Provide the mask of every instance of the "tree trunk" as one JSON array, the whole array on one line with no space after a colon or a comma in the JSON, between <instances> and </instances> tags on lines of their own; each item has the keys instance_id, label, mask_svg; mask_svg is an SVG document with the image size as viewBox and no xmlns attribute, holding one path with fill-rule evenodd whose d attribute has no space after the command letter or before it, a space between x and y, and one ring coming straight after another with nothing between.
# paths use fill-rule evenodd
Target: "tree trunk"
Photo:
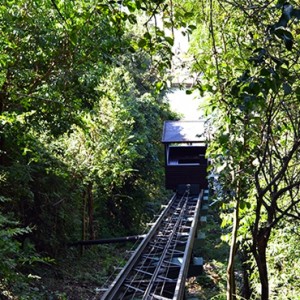
<instances>
[{"instance_id":1,"label":"tree trunk","mask_svg":"<svg viewBox=\"0 0 300 300\"><path fill-rule=\"evenodd\" d=\"M94 240L95 238L94 225L94 221L93 217L94 213L94 205L93 190L92 192L93 187L93 183L91 182L90 182L87 187L88 206L88 216L89 232L89 236L90 240Z\"/></svg>"},{"instance_id":2,"label":"tree trunk","mask_svg":"<svg viewBox=\"0 0 300 300\"><path fill-rule=\"evenodd\" d=\"M86 238L86 200L87 196L86 194L86 190L83 191L83 195L82 212L82 240L85 240ZM81 254L82 256L85 248L85 246L83 245L81 245Z\"/></svg>"},{"instance_id":3,"label":"tree trunk","mask_svg":"<svg viewBox=\"0 0 300 300\"><path fill-rule=\"evenodd\" d=\"M239 224L239 201L237 198L236 205L234 215L232 234L232 235L229 258L228 262L227 271L227 300L235 300L236 298L236 292L235 277L234 272L235 258L237 247L237 235Z\"/></svg>"},{"instance_id":4,"label":"tree trunk","mask_svg":"<svg viewBox=\"0 0 300 300\"><path fill-rule=\"evenodd\" d=\"M248 250L246 249L242 249L239 254L240 254L240 259L242 264L243 274L243 284L242 291L241 295L243 299L250 299L253 291L250 285L249 276L253 268L252 267L249 263L250 258L250 254Z\"/></svg>"},{"instance_id":5,"label":"tree trunk","mask_svg":"<svg viewBox=\"0 0 300 300\"><path fill-rule=\"evenodd\" d=\"M1 116L4 111L7 100L7 93L8 85L7 80L9 76L7 74L7 76L6 80L2 86L0 93L0 114ZM0 137L0 164L3 165L5 164L5 145L4 134L2 133Z\"/></svg>"},{"instance_id":6,"label":"tree trunk","mask_svg":"<svg viewBox=\"0 0 300 300\"><path fill-rule=\"evenodd\" d=\"M264 300L268 300L269 298L269 289L268 274L266 256L266 248L261 248L263 249L258 249L259 255L259 259L260 261L258 269L261 283L261 299Z\"/></svg>"},{"instance_id":7,"label":"tree trunk","mask_svg":"<svg viewBox=\"0 0 300 300\"><path fill-rule=\"evenodd\" d=\"M261 300L268 300L269 298L269 289L268 272L266 255L266 251L269 238L270 234L270 228L261 228L258 235L256 245L254 245L255 248L254 255L258 269L260 279L261 287Z\"/></svg>"}]
</instances>

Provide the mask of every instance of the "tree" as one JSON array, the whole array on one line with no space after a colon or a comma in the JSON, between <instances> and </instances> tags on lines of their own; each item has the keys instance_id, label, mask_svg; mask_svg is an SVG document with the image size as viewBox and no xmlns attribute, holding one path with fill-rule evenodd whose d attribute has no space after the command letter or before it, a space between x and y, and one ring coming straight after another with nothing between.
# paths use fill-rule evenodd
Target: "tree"
<instances>
[{"instance_id":1,"label":"tree","mask_svg":"<svg viewBox=\"0 0 300 300\"><path fill-rule=\"evenodd\" d=\"M209 155L213 158L214 171L218 174L219 187L217 196L222 199L224 212L227 217L223 224L233 224L231 248L228 269L228 299L235 299L234 277L235 257L239 247L248 255L252 253L260 278L262 299L269 299L268 255L270 236L274 239L278 238L270 234L290 220L299 220L299 201L298 197L299 173L297 158L299 151L299 117L296 108L298 101L298 59L297 50L299 46L295 25L299 18L298 4L278 2L276 6L272 3L263 3L253 1L249 4L239 1L210 1L206 4L202 4L201 11L195 9L202 32L196 32L192 50L195 56L194 69L204 75L199 80L198 88L209 96L210 115L213 120L215 129ZM227 216L230 211L233 217Z\"/></svg>"},{"instance_id":2,"label":"tree","mask_svg":"<svg viewBox=\"0 0 300 300\"><path fill-rule=\"evenodd\" d=\"M122 1L97 1L83 0L67 1L40 0L36 1L5 1L0 6L0 69L0 172L5 174L5 181L1 182L1 196L11 201L2 203L4 216L13 213L21 228L35 228L18 236L21 244L28 238L34 244L36 250L57 256L64 248L68 241L81 239L80 229L86 227L84 237L93 238L96 234L105 235L114 233L122 234L141 226L142 210L146 201L154 199L146 195L157 182L162 169L159 160L161 154L160 127L163 119L170 116L167 105L162 99L164 91L166 77L164 71L170 60L172 40L154 20L162 12L168 14L169 6L162 1ZM145 24L137 29L140 14L146 19ZM115 231L111 227L111 219L117 220ZM6 261L7 252L1 252L1 260ZM104 221L97 224L94 217Z\"/></svg>"}]
</instances>

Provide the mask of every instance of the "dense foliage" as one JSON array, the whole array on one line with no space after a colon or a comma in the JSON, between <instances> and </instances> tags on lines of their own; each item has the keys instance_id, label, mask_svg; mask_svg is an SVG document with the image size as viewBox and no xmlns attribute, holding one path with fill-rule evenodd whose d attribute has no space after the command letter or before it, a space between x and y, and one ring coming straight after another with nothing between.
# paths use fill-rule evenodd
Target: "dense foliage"
<instances>
[{"instance_id":1,"label":"dense foliage","mask_svg":"<svg viewBox=\"0 0 300 300\"><path fill-rule=\"evenodd\" d=\"M54 257L64 250L67 243L82 239L91 239L114 235L137 233L148 217L147 202L155 200L161 191L162 170L160 136L163 121L172 117L163 97L164 68L169 64L173 39L169 37L155 24L156 16L162 9L167 15L167 8L151 1L123 1L122 5L117 1L103 1L81 0L70 1L34 0L1 1L0 10L0 134L0 171L1 197L0 226L1 246L0 291L3 296L25 295L27 281L35 277L30 266L34 263L47 263L46 254ZM143 26L138 26L138 18L145 21Z\"/></svg>"},{"instance_id":2,"label":"dense foliage","mask_svg":"<svg viewBox=\"0 0 300 300\"><path fill-rule=\"evenodd\" d=\"M171 117L167 104L162 99L171 62L173 39L172 28L178 26L191 35L191 52L194 58L193 72L199 75L196 87L205 98L211 129L209 155L212 161L211 174L214 197L219 205L226 239L231 245L227 269L228 285L227 299L235 299L239 293L246 299L295 299L300 292L299 279L299 187L300 183L299 156L300 139L299 106L299 32L300 10L298 2L268 1L169 1L17 0L3 0L0 6L0 181L1 187L0 208L0 292L7 297L18 295L28 296L25 292L28 280L36 278L31 273L33 263L46 263L50 261L43 254L58 255L70 241L131 233L138 230L147 216L146 204L159 194L161 185L161 148L159 143L162 121ZM242 290L236 289L236 273L242 269L244 277Z\"/></svg>"},{"instance_id":3,"label":"dense foliage","mask_svg":"<svg viewBox=\"0 0 300 300\"><path fill-rule=\"evenodd\" d=\"M299 106L299 28L300 10L296 0L289 3L281 1L215 1L212 0L188 4L184 7L194 13L197 29L193 34L192 51L195 58L194 69L199 75L198 87L207 98L208 111L212 126L209 155L212 160L212 185L222 213L224 227L229 234L226 238L231 244L227 273L228 281L228 290L227 299L235 299L238 292L247 299L294 299L299 292L299 277L294 272L299 272L299 247L296 241L299 236L298 223L300 218L299 187L300 183L299 154L300 139ZM244 270L244 288L240 292L236 290L235 276L237 269L236 258L238 254Z\"/></svg>"}]
</instances>

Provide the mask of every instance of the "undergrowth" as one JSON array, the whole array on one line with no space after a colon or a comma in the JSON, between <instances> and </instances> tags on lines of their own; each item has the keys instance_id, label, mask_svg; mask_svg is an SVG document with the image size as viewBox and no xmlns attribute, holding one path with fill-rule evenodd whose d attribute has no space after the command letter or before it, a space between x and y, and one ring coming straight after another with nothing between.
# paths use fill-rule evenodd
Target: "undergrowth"
<instances>
[{"instance_id":1,"label":"undergrowth","mask_svg":"<svg viewBox=\"0 0 300 300\"><path fill-rule=\"evenodd\" d=\"M210 299L219 300L226 299L226 270L229 247L226 243L221 240L222 230L220 226L220 220L217 209L210 207L206 216L207 218L207 223L202 223L199 227L199 231L204 234L204 238L195 240L194 253L195 257L202 257L204 261L203 272L198 276L189 278L187 282L187 290L188 298L195 299L212 300Z\"/></svg>"}]
</instances>

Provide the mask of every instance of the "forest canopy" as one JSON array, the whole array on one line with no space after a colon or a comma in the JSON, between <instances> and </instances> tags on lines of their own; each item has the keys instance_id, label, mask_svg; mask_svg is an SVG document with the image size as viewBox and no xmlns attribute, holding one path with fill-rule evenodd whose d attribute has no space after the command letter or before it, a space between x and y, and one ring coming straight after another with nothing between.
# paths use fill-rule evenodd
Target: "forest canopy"
<instances>
[{"instance_id":1,"label":"forest canopy","mask_svg":"<svg viewBox=\"0 0 300 300\"><path fill-rule=\"evenodd\" d=\"M65 251L68 243L74 241L137 233L153 212L147 209L147 203L155 201L162 192L162 172L160 136L163 121L173 117L164 98L163 83L168 75L163 72L171 54L171 40L153 23L158 10L157 4L143 1L103 1L81 0L67 1L47 0L1 1L0 10L0 134L0 180L1 184L0 237L0 291L7 294L24 296L24 286L29 280L26 274L31 272L35 261L49 261L45 256L56 257ZM138 17L145 21L144 25L138 25Z\"/></svg>"},{"instance_id":2,"label":"forest canopy","mask_svg":"<svg viewBox=\"0 0 300 300\"><path fill-rule=\"evenodd\" d=\"M116 1L72 0L3 0L0 5L0 234L0 292L13 296L24 295L31 271L35 262L49 262L64 252L68 243L75 240L136 233L150 216L149 202L153 204L164 191L162 184L162 151L160 141L163 120L175 118L164 99L172 63L175 27L190 37L191 73L197 74L197 82L192 88L199 91L205 100L205 108L211 130L209 144L211 190L222 220L223 239L230 244L227 272L227 299L295 299L300 292L299 230L300 208L299 190L300 180L299 157L300 137L299 98L299 30L300 8L296 1L216 1L148 1L132 0ZM243 287L238 289L236 273L243 270Z\"/></svg>"},{"instance_id":3,"label":"forest canopy","mask_svg":"<svg viewBox=\"0 0 300 300\"><path fill-rule=\"evenodd\" d=\"M239 294L246 299L296 299L299 291L299 258L299 245L294 242L299 236L299 187L300 183L299 154L300 139L299 106L299 30L300 8L296 1L211 1L187 2L185 9L191 9L197 28L194 32L190 50L194 56L194 71L200 74L197 87L206 98L206 106L211 125L209 148L209 155L211 159L211 186L222 217L222 226L228 234L223 237L231 245L227 269L227 299L237 299ZM239 263L243 270L243 286L241 290L237 290L238 270Z\"/></svg>"}]
</instances>

